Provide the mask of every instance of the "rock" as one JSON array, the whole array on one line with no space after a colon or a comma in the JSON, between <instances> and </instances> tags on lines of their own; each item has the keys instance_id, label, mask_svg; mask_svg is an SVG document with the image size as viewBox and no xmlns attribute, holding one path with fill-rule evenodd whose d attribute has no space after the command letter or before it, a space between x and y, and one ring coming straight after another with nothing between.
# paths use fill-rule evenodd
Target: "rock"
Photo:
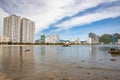
<instances>
[{"instance_id":1,"label":"rock","mask_svg":"<svg viewBox=\"0 0 120 80\"><path fill-rule=\"evenodd\" d=\"M108 79L107 75L106 77L105 75L105 79Z\"/></svg>"},{"instance_id":2,"label":"rock","mask_svg":"<svg viewBox=\"0 0 120 80\"><path fill-rule=\"evenodd\" d=\"M88 72L87 74L89 75L91 73Z\"/></svg>"},{"instance_id":3,"label":"rock","mask_svg":"<svg viewBox=\"0 0 120 80\"><path fill-rule=\"evenodd\" d=\"M66 77L67 78L63 78L63 80L72 80L72 78Z\"/></svg>"},{"instance_id":4,"label":"rock","mask_svg":"<svg viewBox=\"0 0 120 80\"><path fill-rule=\"evenodd\" d=\"M112 58L113 59L109 59L112 61L116 61L116 59Z\"/></svg>"}]
</instances>

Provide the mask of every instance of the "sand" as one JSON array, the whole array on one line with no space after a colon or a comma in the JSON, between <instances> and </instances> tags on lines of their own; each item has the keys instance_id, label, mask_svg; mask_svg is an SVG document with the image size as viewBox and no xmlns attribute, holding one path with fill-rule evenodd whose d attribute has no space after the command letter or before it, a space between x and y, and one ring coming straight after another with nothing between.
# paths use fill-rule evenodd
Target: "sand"
<instances>
[{"instance_id":1,"label":"sand","mask_svg":"<svg viewBox=\"0 0 120 80\"><path fill-rule=\"evenodd\" d=\"M64 65L60 66L62 65L58 65L53 67L51 66L44 66L44 68L42 67L36 69L38 70L29 67L28 70L29 71L22 70L21 72L15 71L14 70L14 74L12 71L8 72L10 71L6 72L9 74L4 73L0 73L0 80L120 80L120 70L116 70L101 68L91 68L76 66Z\"/></svg>"}]
</instances>

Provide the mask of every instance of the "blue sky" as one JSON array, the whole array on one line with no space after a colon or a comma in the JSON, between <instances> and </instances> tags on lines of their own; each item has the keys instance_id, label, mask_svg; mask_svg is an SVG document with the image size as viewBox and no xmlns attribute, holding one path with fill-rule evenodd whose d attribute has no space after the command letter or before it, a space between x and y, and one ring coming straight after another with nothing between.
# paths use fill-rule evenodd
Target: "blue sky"
<instances>
[{"instance_id":1,"label":"blue sky","mask_svg":"<svg viewBox=\"0 0 120 80\"><path fill-rule=\"evenodd\" d=\"M0 33L2 36L3 22L3 18L12 14L15 14L22 17L25 17L34 21L36 24L35 30L36 34L36 39L39 39L41 34L47 34L45 35L52 34L56 34L60 36L60 39L75 39L78 37L82 40L86 40L89 32L93 32L97 34L97 35L101 35L105 33L109 33L111 34L116 33L120 33L120 0L35 0L37 1L31 0L0 0Z\"/></svg>"}]
</instances>

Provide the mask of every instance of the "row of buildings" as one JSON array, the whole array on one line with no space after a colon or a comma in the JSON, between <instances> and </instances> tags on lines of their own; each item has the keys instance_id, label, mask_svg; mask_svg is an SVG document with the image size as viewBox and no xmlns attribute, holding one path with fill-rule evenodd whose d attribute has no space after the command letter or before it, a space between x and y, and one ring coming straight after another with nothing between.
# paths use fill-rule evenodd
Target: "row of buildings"
<instances>
[{"instance_id":1,"label":"row of buildings","mask_svg":"<svg viewBox=\"0 0 120 80\"><path fill-rule=\"evenodd\" d=\"M99 44L103 44L99 42L99 36L94 33L90 32L88 35L88 37L86 41L80 41L80 38L79 37L74 40L70 39L72 40L60 40L58 35L46 35L48 36L44 35L41 35L41 38L39 42L44 44L45 43L64 43L77 44L85 44L92 45ZM120 39L118 39L118 42L117 40L116 44L120 44Z\"/></svg>"},{"instance_id":2,"label":"row of buildings","mask_svg":"<svg viewBox=\"0 0 120 80\"><path fill-rule=\"evenodd\" d=\"M41 35L41 38L39 42L42 43L61 43L60 39L59 41L59 36L57 35L46 35L48 36L44 35ZM97 35L93 33L89 33L88 38L85 42L86 43L82 43L85 44L99 44L99 36L97 36ZM70 40L62 41L62 43L67 43L78 44L82 44L80 40L79 36L77 39L73 40L72 39L69 41Z\"/></svg>"},{"instance_id":3,"label":"row of buildings","mask_svg":"<svg viewBox=\"0 0 120 80\"><path fill-rule=\"evenodd\" d=\"M90 32L88 36L88 38L86 42L88 44L99 44L99 36L94 33Z\"/></svg>"},{"instance_id":4,"label":"row of buildings","mask_svg":"<svg viewBox=\"0 0 120 80\"><path fill-rule=\"evenodd\" d=\"M43 43L59 43L59 36L57 35L46 35L48 36L44 35L41 35L41 37L40 42Z\"/></svg>"},{"instance_id":5,"label":"row of buildings","mask_svg":"<svg viewBox=\"0 0 120 80\"><path fill-rule=\"evenodd\" d=\"M70 40L72 41L66 40L61 40L59 39L59 35L41 35L41 38L39 42L44 44L45 43L54 43L52 44L57 43L69 43L80 44L81 42L80 43L80 38L78 38L75 40Z\"/></svg>"},{"instance_id":6,"label":"row of buildings","mask_svg":"<svg viewBox=\"0 0 120 80\"><path fill-rule=\"evenodd\" d=\"M21 18L20 16L16 16L14 13L13 15L11 15L7 17L4 18L3 31L3 36L0 37L1 42L9 42L7 41L14 43L34 43L35 41L35 23L32 21L26 18Z\"/></svg>"}]
</instances>

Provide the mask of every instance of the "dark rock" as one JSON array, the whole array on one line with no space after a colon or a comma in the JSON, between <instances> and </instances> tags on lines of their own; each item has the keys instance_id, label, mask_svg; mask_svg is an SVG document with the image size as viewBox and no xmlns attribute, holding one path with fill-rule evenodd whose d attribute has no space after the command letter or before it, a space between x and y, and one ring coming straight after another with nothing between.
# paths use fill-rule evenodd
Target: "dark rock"
<instances>
[{"instance_id":1,"label":"dark rock","mask_svg":"<svg viewBox=\"0 0 120 80\"><path fill-rule=\"evenodd\" d=\"M109 59L112 61L116 61L116 59L112 58L113 59Z\"/></svg>"},{"instance_id":2,"label":"dark rock","mask_svg":"<svg viewBox=\"0 0 120 80\"><path fill-rule=\"evenodd\" d=\"M107 75L106 77L105 75L105 79L108 79Z\"/></svg>"},{"instance_id":3,"label":"dark rock","mask_svg":"<svg viewBox=\"0 0 120 80\"><path fill-rule=\"evenodd\" d=\"M88 72L87 74L89 75L91 73Z\"/></svg>"}]
</instances>

